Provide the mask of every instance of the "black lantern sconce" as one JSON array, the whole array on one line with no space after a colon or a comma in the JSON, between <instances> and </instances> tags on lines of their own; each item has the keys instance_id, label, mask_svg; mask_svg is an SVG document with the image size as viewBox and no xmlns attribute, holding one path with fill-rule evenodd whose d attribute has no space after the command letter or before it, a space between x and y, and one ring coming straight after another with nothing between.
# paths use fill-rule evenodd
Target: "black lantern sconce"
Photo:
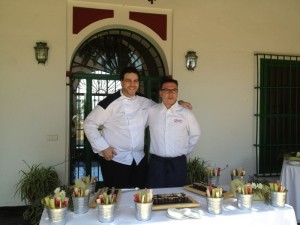
<instances>
[{"instance_id":1,"label":"black lantern sconce","mask_svg":"<svg viewBox=\"0 0 300 225\"><path fill-rule=\"evenodd\" d=\"M197 64L197 60L198 56L197 56L195 51L188 51L185 57L186 59L186 67L188 70L192 70L192 71L196 68Z\"/></svg>"},{"instance_id":2,"label":"black lantern sconce","mask_svg":"<svg viewBox=\"0 0 300 225\"><path fill-rule=\"evenodd\" d=\"M42 63L42 65L43 63L44 65L48 58L48 53L49 47L48 47L46 42L37 42L35 48L34 46L35 52L35 56L38 63L38 64Z\"/></svg>"}]
</instances>

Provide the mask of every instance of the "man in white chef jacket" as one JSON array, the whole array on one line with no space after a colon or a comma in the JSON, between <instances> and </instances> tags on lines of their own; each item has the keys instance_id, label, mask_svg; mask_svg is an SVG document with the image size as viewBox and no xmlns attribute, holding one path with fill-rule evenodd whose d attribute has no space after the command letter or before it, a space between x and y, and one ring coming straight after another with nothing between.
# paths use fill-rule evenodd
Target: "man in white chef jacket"
<instances>
[{"instance_id":1,"label":"man in white chef jacket","mask_svg":"<svg viewBox=\"0 0 300 225\"><path fill-rule=\"evenodd\" d=\"M187 185L187 160L186 156L192 152L194 147L200 138L201 133L199 125L191 110L185 108L178 104L177 100L178 92L178 84L177 80L171 79L166 79L161 82L160 95L162 99L162 103L154 105L149 109L148 122L150 133L150 153L149 169L147 187L150 188L179 187Z\"/></svg>"}]
</instances>

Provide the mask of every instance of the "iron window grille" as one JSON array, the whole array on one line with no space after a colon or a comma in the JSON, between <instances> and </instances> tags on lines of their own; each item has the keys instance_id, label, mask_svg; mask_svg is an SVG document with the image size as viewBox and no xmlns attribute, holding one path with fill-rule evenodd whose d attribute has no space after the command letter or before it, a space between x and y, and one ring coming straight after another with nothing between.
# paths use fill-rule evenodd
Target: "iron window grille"
<instances>
[{"instance_id":1,"label":"iron window grille","mask_svg":"<svg viewBox=\"0 0 300 225\"><path fill-rule=\"evenodd\" d=\"M262 176L276 176L280 174L284 157L288 153L300 151L300 64L300 56L257 53L255 54L257 65L256 94L256 137L255 141L256 157L256 174Z\"/></svg>"}]
</instances>

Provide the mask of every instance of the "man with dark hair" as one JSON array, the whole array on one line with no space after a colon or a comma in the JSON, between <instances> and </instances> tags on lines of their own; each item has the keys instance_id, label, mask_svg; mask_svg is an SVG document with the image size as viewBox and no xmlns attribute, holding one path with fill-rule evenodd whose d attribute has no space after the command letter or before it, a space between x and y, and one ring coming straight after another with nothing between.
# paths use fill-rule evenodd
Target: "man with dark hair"
<instances>
[{"instance_id":1,"label":"man with dark hair","mask_svg":"<svg viewBox=\"0 0 300 225\"><path fill-rule=\"evenodd\" d=\"M201 134L200 128L195 117L191 111L179 105L177 101L178 91L178 84L177 80L171 79L167 79L161 82L160 95L162 99L162 103L154 105L149 109L148 122L150 133L150 152L149 171L147 187L150 188L179 187L187 185L187 160L186 156L191 153L199 139Z\"/></svg>"},{"instance_id":2,"label":"man with dark hair","mask_svg":"<svg viewBox=\"0 0 300 225\"><path fill-rule=\"evenodd\" d=\"M136 93L139 87L139 73L135 67L127 67L121 73L120 77L122 90L108 96L97 105L87 117L84 122L84 130L94 152L100 155L100 163L105 186L120 188L137 187L144 188L145 184L147 169L147 160L144 153L144 139L145 125L147 118L149 107L156 103L151 100ZM103 125L102 135L99 133L98 128Z\"/></svg>"}]
</instances>

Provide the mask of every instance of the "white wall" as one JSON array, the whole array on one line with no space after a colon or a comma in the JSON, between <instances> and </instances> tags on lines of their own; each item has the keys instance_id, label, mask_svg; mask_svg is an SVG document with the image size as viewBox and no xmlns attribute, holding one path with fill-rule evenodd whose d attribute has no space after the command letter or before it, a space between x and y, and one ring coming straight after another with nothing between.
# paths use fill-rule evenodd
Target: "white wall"
<instances>
[{"instance_id":1,"label":"white wall","mask_svg":"<svg viewBox=\"0 0 300 225\"><path fill-rule=\"evenodd\" d=\"M59 0L49 0L45 1L33 0L26 1L20 0L0 0L0 79L0 108L0 180L0 206L22 205L19 196L14 197L16 185L20 178L19 170L28 170L27 166L22 160L26 161L30 165L40 163L45 166L55 165L65 160L66 144L66 115L67 111L66 100L66 2ZM45 66L37 63L34 54L34 48L36 41L46 41L49 46L49 59ZM62 181L66 179L65 164L56 167ZM47 141L47 135L58 135L58 141Z\"/></svg>"},{"instance_id":2,"label":"white wall","mask_svg":"<svg viewBox=\"0 0 300 225\"><path fill-rule=\"evenodd\" d=\"M268 52L284 54L300 54L300 28L299 0L213 0L156 0L152 6L147 0L84 0L80 1L72 0L13 0L0 0L0 7L0 116L0 206L21 205L19 196L14 197L15 186L20 177L19 170L28 168L21 160L26 160L29 164L40 163L46 166L55 165L66 160L65 156L68 151L67 134L67 118L68 110L67 91L65 74L68 69L72 52L80 41L68 34L71 23L68 12L67 4L97 5L105 3L119 7L140 7L150 11L156 9L172 12L173 18L173 33L172 52L167 53L170 72L179 82L180 98L189 101L193 104L193 110L200 123L203 134L192 156L199 156L223 168L228 164L230 168L244 166L248 175L255 173L254 124L255 101L254 97L255 75L256 70L255 65L254 52ZM49 59L45 66L36 64L33 48L35 41L46 40L50 48ZM198 57L198 66L194 72L186 71L184 57L188 50L196 50ZM67 180L66 164L56 167L63 181ZM221 173L221 183L229 183L229 168ZM47 141L47 135L58 135L58 141Z\"/></svg>"}]
</instances>

